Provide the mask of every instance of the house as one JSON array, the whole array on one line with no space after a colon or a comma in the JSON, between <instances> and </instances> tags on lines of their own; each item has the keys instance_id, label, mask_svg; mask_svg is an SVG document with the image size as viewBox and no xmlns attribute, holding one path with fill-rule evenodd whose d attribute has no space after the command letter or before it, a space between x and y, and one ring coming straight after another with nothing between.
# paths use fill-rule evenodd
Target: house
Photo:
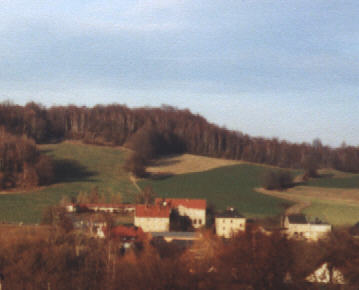
<instances>
[{"instance_id":1,"label":"house","mask_svg":"<svg viewBox=\"0 0 359 290\"><path fill-rule=\"evenodd\" d=\"M215 220L216 235L226 238L229 238L235 234L240 231L245 231L246 227L246 218L241 215L233 208L228 208L227 210L220 214L216 215Z\"/></svg>"},{"instance_id":2,"label":"house","mask_svg":"<svg viewBox=\"0 0 359 290\"><path fill-rule=\"evenodd\" d=\"M169 224L170 208L157 205L136 205L135 211L134 226L141 227L144 232L165 232L169 231Z\"/></svg>"},{"instance_id":3,"label":"house","mask_svg":"<svg viewBox=\"0 0 359 290\"><path fill-rule=\"evenodd\" d=\"M293 214L284 217L283 224L284 231L288 236L290 238L299 239L303 239L313 241L317 241L322 238L325 238L326 235L332 231L332 226L328 224L323 223L317 219L314 223L310 223L307 219L304 214Z\"/></svg>"},{"instance_id":4,"label":"house","mask_svg":"<svg viewBox=\"0 0 359 290\"><path fill-rule=\"evenodd\" d=\"M168 207L172 210L177 209L180 216L188 216L190 219L194 228L198 228L204 226L206 223L206 199L188 199L166 198L155 198L155 204L163 206Z\"/></svg>"},{"instance_id":5,"label":"house","mask_svg":"<svg viewBox=\"0 0 359 290\"><path fill-rule=\"evenodd\" d=\"M82 204L78 206L82 208L82 209L86 209L90 211L99 212L118 213L133 213L135 210L135 205L133 204L120 204L100 203L94 203L92 204Z\"/></svg>"}]
</instances>

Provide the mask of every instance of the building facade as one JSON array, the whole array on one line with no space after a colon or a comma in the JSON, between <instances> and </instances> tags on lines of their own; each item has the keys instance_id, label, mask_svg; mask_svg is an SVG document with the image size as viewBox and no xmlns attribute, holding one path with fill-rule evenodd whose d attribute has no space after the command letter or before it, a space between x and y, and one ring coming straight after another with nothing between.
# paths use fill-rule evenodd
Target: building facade
<instances>
[{"instance_id":1,"label":"building facade","mask_svg":"<svg viewBox=\"0 0 359 290\"><path fill-rule=\"evenodd\" d=\"M169 220L170 210L168 207L164 207L155 205L136 205L135 215L134 222L134 226L141 227L144 232L165 232L169 231L169 227L170 223Z\"/></svg>"},{"instance_id":2,"label":"building facade","mask_svg":"<svg viewBox=\"0 0 359 290\"><path fill-rule=\"evenodd\" d=\"M161 206L167 207L171 209L177 209L180 216L188 216L190 219L194 228L199 228L206 225L206 199L187 199L165 198L155 198L155 204Z\"/></svg>"},{"instance_id":3,"label":"building facade","mask_svg":"<svg viewBox=\"0 0 359 290\"><path fill-rule=\"evenodd\" d=\"M228 238L232 237L234 235L240 231L245 231L246 227L246 218L241 215L236 211L232 208L230 208L215 217L215 224L216 234L221 237Z\"/></svg>"},{"instance_id":4,"label":"building facade","mask_svg":"<svg viewBox=\"0 0 359 290\"><path fill-rule=\"evenodd\" d=\"M327 234L332 231L332 226L328 224L322 223L320 222L310 223L307 219L303 214L295 214L289 215L284 217L283 225L285 233L287 234L288 238L308 240L313 241L317 241L322 238L325 238Z\"/></svg>"}]
</instances>

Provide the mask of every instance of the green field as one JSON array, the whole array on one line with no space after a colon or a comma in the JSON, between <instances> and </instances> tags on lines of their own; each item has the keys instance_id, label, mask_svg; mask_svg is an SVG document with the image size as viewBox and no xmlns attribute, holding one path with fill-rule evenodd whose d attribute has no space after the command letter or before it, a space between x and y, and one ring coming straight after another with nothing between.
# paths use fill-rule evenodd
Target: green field
<instances>
[{"instance_id":1,"label":"green field","mask_svg":"<svg viewBox=\"0 0 359 290\"><path fill-rule=\"evenodd\" d=\"M241 165L228 166L202 172L178 175L173 176L160 180L144 180L139 183L142 188L150 184L159 197L176 197L199 198L206 198L208 202L214 205L218 210L222 210L229 206L237 208L244 215L250 217L256 217L260 218L270 216L276 216L283 213L284 208L291 204L291 202L284 200L261 194L253 190L256 187L260 187L261 179L267 168L258 165L240 164Z\"/></svg>"},{"instance_id":2,"label":"green field","mask_svg":"<svg viewBox=\"0 0 359 290\"><path fill-rule=\"evenodd\" d=\"M306 184L309 186L323 187L330 188L359 188L359 174L355 174L350 176L341 178L328 176L312 179Z\"/></svg>"},{"instance_id":3,"label":"green field","mask_svg":"<svg viewBox=\"0 0 359 290\"><path fill-rule=\"evenodd\" d=\"M0 221L32 223L37 223L41 220L42 212L47 206L58 203L61 198L66 195L71 197L76 195L81 191L89 191L96 186L98 187L100 192L105 194L108 197L113 193L121 192L124 201L132 202L137 191L129 179L128 174L121 169L125 156L125 152L116 148L77 144L64 143L53 145L44 145L40 146L41 150L45 153L53 157L56 163L57 179L55 184L40 190L23 193L18 193L4 194L0 195Z\"/></svg>"},{"instance_id":4,"label":"green field","mask_svg":"<svg viewBox=\"0 0 359 290\"><path fill-rule=\"evenodd\" d=\"M311 206L307 208L303 211L307 216L312 217L317 217L324 221L329 223L335 226L340 225L353 225L359 222L359 206L351 205L346 204L342 203L327 201L313 200Z\"/></svg>"}]
</instances>

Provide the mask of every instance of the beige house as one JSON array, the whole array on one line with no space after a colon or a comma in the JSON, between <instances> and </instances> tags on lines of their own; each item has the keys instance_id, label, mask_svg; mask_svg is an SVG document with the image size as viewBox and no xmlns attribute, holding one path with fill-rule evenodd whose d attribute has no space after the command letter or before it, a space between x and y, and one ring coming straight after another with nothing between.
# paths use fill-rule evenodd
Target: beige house
<instances>
[{"instance_id":1,"label":"beige house","mask_svg":"<svg viewBox=\"0 0 359 290\"><path fill-rule=\"evenodd\" d=\"M328 224L322 223L319 221L312 223L308 222L307 218L302 214L295 214L289 215L284 217L283 224L284 231L288 236L289 238L309 240L310 241L317 241L322 238L325 238L326 235L332 231L332 226Z\"/></svg>"},{"instance_id":2,"label":"beige house","mask_svg":"<svg viewBox=\"0 0 359 290\"><path fill-rule=\"evenodd\" d=\"M224 212L220 214L218 214L215 218L215 222L216 234L221 237L228 238L229 238L240 231L245 231L246 227L246 218L241 215L231 207Z\"/></svg>"},{"instance_id":3,"label":"beige house","mask_svg":"<svg viewBox=\"0 0 359 290\"><path fill-rule=\"evenodd\" d=\"M206 199L187 199L165 198L155 198L155 204L161 206L168 207L171 209L177 209L180 216L187 216L191 219L193 228L200 228L206 224Z\"/></svg>"},{"instance_id":4,"label":"beige house","mask_svg":"<svg viewBox=\"0 0 359 290\"><path fill-rule=\"evenodd\" d=\"M136 205L135 215L134 222L134 226L141 227L144 232L169 232L169 224L170 224L169 220L170 210L168 207L164 207L156 205Z\"/></svg>"}]
</instances>

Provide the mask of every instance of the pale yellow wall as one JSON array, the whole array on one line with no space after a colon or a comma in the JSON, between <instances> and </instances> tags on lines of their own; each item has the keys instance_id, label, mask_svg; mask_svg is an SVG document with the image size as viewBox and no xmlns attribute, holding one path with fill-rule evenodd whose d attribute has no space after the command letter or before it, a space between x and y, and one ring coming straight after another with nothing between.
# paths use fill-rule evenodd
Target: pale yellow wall
<instances>
[{"instance_id":1,"label":"pale yellow wall","mask_svg":"<svg viewBox=\"0 0 359 290\"><path fill-rule=\"evenodd\" d=\"M169 218L148 217L147 217L135 217L134 223L136 227L141 227L144 232L165 232L169 231Z\"/></svg>"},{"instance_id":2,"label":"pale yellow wall","mask_svg":"<svg viewBox=\"0 0 359 290\"><path fill-rule=\"evenodd\" d=\"M230 238L231 236L239 231L245 231L246 223L246 218L226 218L216 217L215 219L216 235L221 236L226 238Z\"/></svg>"},{"instance_id":3,"label":"pale yellow wall","mask_svg":"<svg viewBox=\"0 0 359 290\"><path fill-rule=\"evenodd\" d=\"M289 238L301 238L316 241L321 238L324 238L332 229L331 225L323 224L288 224L286 232Z\"/></svg>"}]
</instances>

